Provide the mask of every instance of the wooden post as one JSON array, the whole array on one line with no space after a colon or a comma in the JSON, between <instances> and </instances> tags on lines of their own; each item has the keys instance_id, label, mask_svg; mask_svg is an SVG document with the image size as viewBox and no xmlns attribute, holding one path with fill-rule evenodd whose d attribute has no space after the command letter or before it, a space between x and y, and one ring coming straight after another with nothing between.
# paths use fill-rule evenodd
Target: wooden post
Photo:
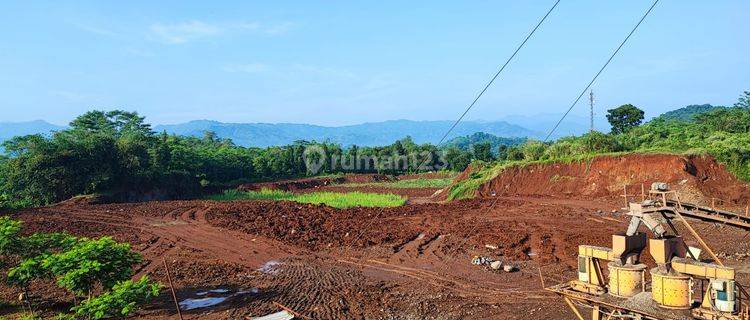
<instances>
[{"instance_id":1,"label":"wooden post","mask_svg":"<svg viewBox=\"0 0 750 320\"><path fill-rule=\"evenodd\" d=\"M541 264L538 268L540 278L542 289L545 289L546 287L544 282L544 278L542 274L541 268Z\"/></svg>"},{"instance_id":2,"label":"wooden post","mask_svg":"<svg viewBox=\"0 0 750 320\"><path fill-rule=\"evenodd\" d=\"M711 199L711 208L714 212L715 210L716 212L715 199L713 196Z\"/></svg>"},{"instance_id":3,"label":"wooden post","mask_svg":"<svg viewBox=\"0 0 750 320\"><path fill-rule=\"evenodd\" d=\"M566 303L572 310L575 314L579 320L585 320L578 309L575 306L570 300L568 297L564 297L564 300Z\"/></svg>"},{"instance_id":4,"label":"wooden post","mask_svg":"<svg viewBox=\"0 0 750 320\"><path fill-rule=\"evenodd\" d=\"M628 208L629 206L629 202L627 194L627 185L624 185L623 187L624 193L623 195L625 199L625 208Z\"/></svg>"},{"instance_id":5,"label":"wooden post","mask_svg":"<svg viewBox=\"0 0 750 320\"><path fill-rule=\"evenodd\" d=\"M180 320L183 320L183 316L182 316L179 304L177 300L176 295L173 284L171 278L171 276L168 265L164 257L162 257L165 268L170 288L171 292L176 308L178 315Z\"/></svg>"},{"instance_id":6,"label":"wooden post","mask_svg":"<svg viewBox=\"0 0 750 320\"><path fill-rule=\"evenodd\" d=\"M724 267L724 265L721 261L715 254L711 248L706 244L700 236L692 227L684 217L680 214L678 210L675 210L676 215L677 215L687 228L709 254L714 260L717 264L723 267Z\"/></svg>"}]
</instances>

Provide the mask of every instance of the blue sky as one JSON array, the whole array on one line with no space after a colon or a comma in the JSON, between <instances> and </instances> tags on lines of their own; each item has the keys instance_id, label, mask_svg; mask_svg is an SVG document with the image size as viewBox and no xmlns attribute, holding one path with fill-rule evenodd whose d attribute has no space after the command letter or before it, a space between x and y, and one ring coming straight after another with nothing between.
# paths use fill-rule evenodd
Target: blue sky
<instances>
[{"instance_id":1,"label":"blue sky","mask_svg":"<svg viewBox=\"0 0 750 320\"><path fill-rule=\"evenodd\" d=\"M287 122L339 125L394 119L437 120L455 119L554 1L294 1L244 1L215 3L179 1L64 1L34 2L5 2L0 17L0 122L42 119L62 125L90 108L136 110L155 123L174 123L197 119L210 119L229 122ZM750 90L750 43L748 39L750 1L663 0L594 86L599 114L622 103L634 103L652 116L688 104L732 104L743 90ZM627 1L564 0L467 117L476 120L497 120L507 116L563 112L652 2L643 0ZM588 110L582 103L573 112L583 116Z\"/></svg>"}]
</instances>

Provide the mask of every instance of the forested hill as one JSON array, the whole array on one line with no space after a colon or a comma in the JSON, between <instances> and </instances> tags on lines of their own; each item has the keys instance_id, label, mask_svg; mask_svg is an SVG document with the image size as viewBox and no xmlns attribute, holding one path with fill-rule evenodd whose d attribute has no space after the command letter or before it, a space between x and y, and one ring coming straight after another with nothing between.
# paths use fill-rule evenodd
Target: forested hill
<instances>
[{"instance_id":1,"label":"forested hill","mask_svg":"<svg viewBox=\"0 0 750 320\"><path fill-rule=\"evenodd\" d=\"M667 112L657 117L666 120L691 121L693 121L696 115L708 112L718 108L725 108L720 106L714 106L710 104L704 104L702 105L691 105L678 109Z\"/></svg>"},{"instance_id":2,"label":"forested hill","mask_svg":"<svg viewBox=\"0 0 750 320\"><path fill-rule=\"evenodd\" d=\"M464 151L471 151L473 146L477 144L483 144L490 143L490 149L493 153L497 153L500 149L501 146L513 146L523 144L528 140L527 138L513 137L509 138L505 137L500 137L490 134L482 132L478 132L471 135L458 137L452 139L444 143L441 147L455 147Z\"/></svg>"},{"instance_id":3,"label":"forested hill","mask_svg":"<svg viewBox=\"0 0 750 320\"><path fill-rule=\"evenodd\" d=\"M353 145L366 146L378 146L387 145L406 136L411 136L415 143L437 143L454 122L450 121L422 121L398 120L334 127L300 124L232 123L226 123L204 120L200 120L174 125L158 125L153 128L157 132L165 132L189 136L202 137L205 131L215 132L217 137L231 139L236 145L262 147L284 145L290 144L297 140L318 141L328 141L345 146ZM466 121L455 128L449 138L470 135L478 132L482 132L505 137L516 137L539 136L537 132L502 121L490 122Z\"/></svg>"}]
</instances>

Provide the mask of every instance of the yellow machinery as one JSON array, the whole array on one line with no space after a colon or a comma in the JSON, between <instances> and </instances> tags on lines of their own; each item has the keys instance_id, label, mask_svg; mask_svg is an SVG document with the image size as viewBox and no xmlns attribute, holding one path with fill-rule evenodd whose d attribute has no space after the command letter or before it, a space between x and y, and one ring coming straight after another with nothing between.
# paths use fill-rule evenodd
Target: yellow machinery
<instances>
[{"instance_id":1,"label":"yellow machinery","mask_svg":"<svg viewBox=\"0 0 750 320\"><path fill-rule=\"evenodd\" d=\"M612 249L603 247L583 245L579 246L578 265L578 279L570 283L578 291L598 295L604 294L607 290L602 265L607 261L607 268L610 276L608 285L617 296L630 297L644 290L644 272L647 267L639 262L640 254L645 246L646 236L642 233L637 233L633 235L612 235Z\"/></svg>"},{"instance_id":2,"label":"yellow machinery","mask_svg":"<svg viewBox=\"0 0 750 320\"><path fill-rule=\"evenodd\" d=\"M667 201L664 194L669 192L665 184L653 184L651 193L662 196L652 200L629 204L631 220L627 233L612 235L612 248L580 245L578 252L578 279L546 289L561 294L579 319L584 320L576 304L592 308L592 319L599 320L605 315L610 319L693 319L716 320L750 320L749 305L742 299L750 299L740 284L735 281L735 269L724 266L712 251L677 211L677 215L713 259L714 263L699 262L700 249L687 246L680 236L663 208ZM648 240L649 252L657 265L650 270L650 293L645 273L648 267L640 262L640 254L646 246L647 235L638 232L639 226L645 226L655 237ZM666 223L674 234L670 235L661 223ZM602 268L607 263L607 274Z\"/></svg>"}]
</instances>

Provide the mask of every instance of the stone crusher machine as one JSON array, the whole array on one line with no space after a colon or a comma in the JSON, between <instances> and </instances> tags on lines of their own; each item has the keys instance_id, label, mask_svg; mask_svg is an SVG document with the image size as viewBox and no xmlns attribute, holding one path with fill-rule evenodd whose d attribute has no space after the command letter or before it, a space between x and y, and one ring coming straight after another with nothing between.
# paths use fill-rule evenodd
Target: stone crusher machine
<instances>
[{"instance_id":1,"label":"stone crusher machine","mask_svg":"<svg viewBox=\"0 0 750 320\"><path fill-rule=\"evenodd\" d=\"M593 320L606 319L695 319L718 320L750 320L748 303L750 297L742 286L735 281L735 269L725 267L680 213L683 208L674 206L680 202L677 196L665 183L654 183L651 189L649 198L640 203L629 203L631 220L626 233L612 235L612 248L583 245L579 246L578 265L578 279L545 289L560 294L579 320L585 319L578 307L590 307ZM673 224L672 219L680 220L713 259L712 263L700 262L701 249L687 246ZM648 241L649 252L657 266L650 268L641 262L641 254ZM641 225L645 226L654 237L648 239L646 234L638 231ZM646 281L646 271L650 276L650 282ZM603 272L606 266L608 276ZM674 200L667 199L670 194Z\"/></svg>"}]
</instances>

